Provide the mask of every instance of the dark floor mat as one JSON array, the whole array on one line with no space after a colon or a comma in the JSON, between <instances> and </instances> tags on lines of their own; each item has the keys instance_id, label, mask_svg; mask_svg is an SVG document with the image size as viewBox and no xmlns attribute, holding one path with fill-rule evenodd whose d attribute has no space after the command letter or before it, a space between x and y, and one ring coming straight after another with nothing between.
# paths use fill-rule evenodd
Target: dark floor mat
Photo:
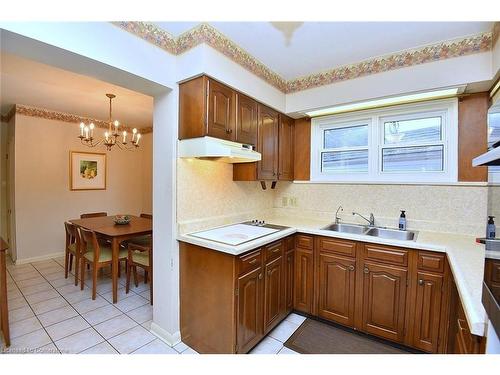
<instances>
[{"instance_id":1,"label":"dark floor mat","mask_svg":"<svg viewBox=\"0 0 500 375\"><path fill-rule=\"evenodd\" d=\"M302 354L410 354L411 352L391 345L374 338L361 334L343 329L311 319L306 319L290 338L285 342L284 346Z\"/></svg>"}]
</instances>

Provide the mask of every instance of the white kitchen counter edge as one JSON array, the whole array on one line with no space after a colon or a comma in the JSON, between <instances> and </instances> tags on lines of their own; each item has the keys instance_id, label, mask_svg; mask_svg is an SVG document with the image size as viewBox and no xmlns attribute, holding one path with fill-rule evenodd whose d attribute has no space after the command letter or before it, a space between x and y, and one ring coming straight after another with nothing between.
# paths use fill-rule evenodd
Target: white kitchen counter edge
<instances>
[{"instance_id":1,"label":"white kitchen counter edge","mask_svg":"<svg viewBox=\"0 0 500 375\"><path fill-rule=\"evenodd\" d=\"M460 263L453 253L453 249L448 249L447 245L424 242L419 242L420 232L417 236L416 241L405 241L384 239L370 236L335 232L319 229L314 229L302 227L290 227L283 230L243 244L238 246L225 245L225 244L203 239L186 234L178 235L177 240L234 255L239 255L285 237L298 232L308 234L366 242L422 250L426 250L447 253L449 262L460 297L463 305L467 320L473 334L480 336L485 336L487 321L486 314L481 302L474 301L469 292L464 276L462 275Z\"/></svg>"}]
</instances>

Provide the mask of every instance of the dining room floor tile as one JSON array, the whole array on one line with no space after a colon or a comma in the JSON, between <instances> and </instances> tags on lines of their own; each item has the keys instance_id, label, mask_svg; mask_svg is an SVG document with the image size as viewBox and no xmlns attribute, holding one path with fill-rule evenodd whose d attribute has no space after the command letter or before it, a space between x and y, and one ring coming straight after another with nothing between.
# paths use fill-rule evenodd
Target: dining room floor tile
<instances>
[{"instance_id":1,"label":"dining room floor tile","mask_svg":"<svg viewBox=\"0 0 500 375\"><path fill-rule=\"evenodd\" d=\"M137 323L130 318L124 314L116 317L99 324L94 327L104 338L109 339L113 337L138 325Z\"/></svg>"},{"instance_id":2,"label":"dining room floor tile","mask_svg":"<svg viewBox=\"0 0 500 375\"><path fill-rule=\"evenodd\" d=\"M126 314L135 321L140 324L142 324L150 320L152 320L153 316L153 307L148 302L147 304L132 310L128 311Z\"/></svg>"},{"instance_id":3,"label":"dining room floor tile","mask_svg":"<svg viewBox=\"0 0 500 375\"><path fill-rule=\"evenodd\" d=\"M78 316L78 312L72 307L68 305L69 306L62 307L58 309L53 310L37 316L43 326L46 327L53 325L71 318Z\"/></svg>"},{"instance_id":4,"label":"dining room floor tile","mask_svg":"<svg viewBox=\"0 0 500 375\"><path fill-rule=\"evenodd\" d=\"M118 335L114 337L109 340L110 344L120 353L130 353L147 344L151 342L157 338L155 336L141 326L137 326L133 328Z\"/></svg>"},{"instance_id":5,"label":"dining room floor tile","mask_svg":"<svg viewBox=\"0 0 500 375\"><path fill-rule=\"evenodd\" d=\"M168 345L162 341L158 339L156 339L132 352L132 354L179 354L178 352Z\"/></svg>"},{"instance_id":6,"label":"dining room floor tile","mask_svg":"<svg viewBox=\"0 0 500 375\"><path fill-rule=\"evenodd\" d=\"M111 304L108 304L108 305L100 307L94 310L93 310L81 315L87 322L93 326L123 314L122 312L116 308Z\"/></svg>"},{"instance_id":7,"label":"dining room floor tile","mask_svg":"<svg viewBox=\"0 0 500 375\"><path fill-rule=\"evenodd\" d=\"M10 328L10 334L11 338L15 338L32 332L42 328L42 327L39 321L36 317L32 317L9 324Z\"/></svg>"},{"instance_id":8,"label":"dining room floor tile","mask_svg":"<svg viewBox=\"0 0 500 375\"><path fill-rule=\"evenodd\" d=\"M79 353L104 341L103 337L96 332L93 328L87 328L87 329L66 337L62 339L54 342L59 350L63 353Z\"/></svg>"},{"instance_id":9,"label":"dining room floor tile","mask_svg":"<svg viewBox=\"0 0 500 375\"><path fill-rule=\"evenodd\" d=\"M33 308L34 313L38 315L46 313L68 305L68 303L63 297L59 296L57 296L57 297L33 304L31 304L32 310Z\"/></svg>"},{"instance_id":10,"label":"dining room floor tile","mask_svg":"<svg viewBox=\"0 0 500 375\"><path fill-rule=\"evenodd\" d=\"M47 332L54 342L55 341L71 335L78 332L90 327L90 326L82 317L78 315L47 327L46 328Z\"/></svg>"},{"instance_id":11,"label":"dining room floor tile","mask_svg":"<svg viewBox=\"0 0 500 375\"><path fill-rule=\"evenodd\" d=\"M83 351L81 354L118 354L118 352L106 341L105 341L98 344Z\"/></svg>"},{"instance_id":12,"label":"dining room floor tile","mask_svg":"<svg viewBox=\"0 0 500 375\"><path fill-rule=\"evenodd\" d=\"M10 310L8 316L9 314L9 321L11 324L16 322L22 320L29 318L34 317L34 315L32 309L28 306L24 306L22 307L14 310Z\"/></svg>"}]
</instances>

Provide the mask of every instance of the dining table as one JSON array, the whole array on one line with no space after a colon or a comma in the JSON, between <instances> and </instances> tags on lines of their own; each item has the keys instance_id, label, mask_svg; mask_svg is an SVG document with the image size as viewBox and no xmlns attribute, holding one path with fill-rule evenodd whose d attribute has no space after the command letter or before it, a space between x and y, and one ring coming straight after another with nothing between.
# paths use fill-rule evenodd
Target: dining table
<instances>
[{"instance_id":1,"label":"dining table","mask_svg":"<svg viewBox=\"0 0 500 375\"><path fill-rule=\"evenodd\" d=\"M71 223L79 227L94 231L98 237L110 241L112 252L112 283L113 303L117 303L119 255L120 245L123 241L129 240L135 237L152 234L152 219L130 215L131 219L128 224L115 224L115 216L105 216L70 220Z\"/></svg>"}]
</instances>

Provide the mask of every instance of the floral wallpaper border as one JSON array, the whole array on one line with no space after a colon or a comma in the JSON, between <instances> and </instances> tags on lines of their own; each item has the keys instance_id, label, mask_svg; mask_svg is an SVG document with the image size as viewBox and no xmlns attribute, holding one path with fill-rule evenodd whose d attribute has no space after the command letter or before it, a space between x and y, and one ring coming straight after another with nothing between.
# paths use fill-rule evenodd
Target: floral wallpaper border
<instances>
[{"instance_id":1,"label":"floral wallpaper border","mask_svg":"<svg viewBox=\"0 0 500 375\"><path fill-rule=\"evenodd\" d=\"M407 50L320 72L290 80L286 80L236 44L209 24L203 23L183 33L176 38L156 25L148 22L120 21L113 24L157 46L172 54L181 54L204 42L284 93L292 93L369 75L436 61L483 52L491 50L498 36L499 23L495 23L493 32L489 32L434 44L415 49Z\"/></svg>"},{"instance_id":2,"label":"floral wallpaper border","mask_svg":"<svg viewBox=\"0 0 500 375\"><path fill-rule=\"evenodd\" d=\"M87 123L93 122L97 128L108 129L109 125L107 121L85 117L77 115L40 108L17 104L5 115L2 115L2 122L8 122L12 117L15 114L46 119L78 124L81 122ZM151 127L139 128L141 134L153 133L153 128ZM131 132L132 128L122 126L121 129Z\"/></svg>"}]
</instances>

